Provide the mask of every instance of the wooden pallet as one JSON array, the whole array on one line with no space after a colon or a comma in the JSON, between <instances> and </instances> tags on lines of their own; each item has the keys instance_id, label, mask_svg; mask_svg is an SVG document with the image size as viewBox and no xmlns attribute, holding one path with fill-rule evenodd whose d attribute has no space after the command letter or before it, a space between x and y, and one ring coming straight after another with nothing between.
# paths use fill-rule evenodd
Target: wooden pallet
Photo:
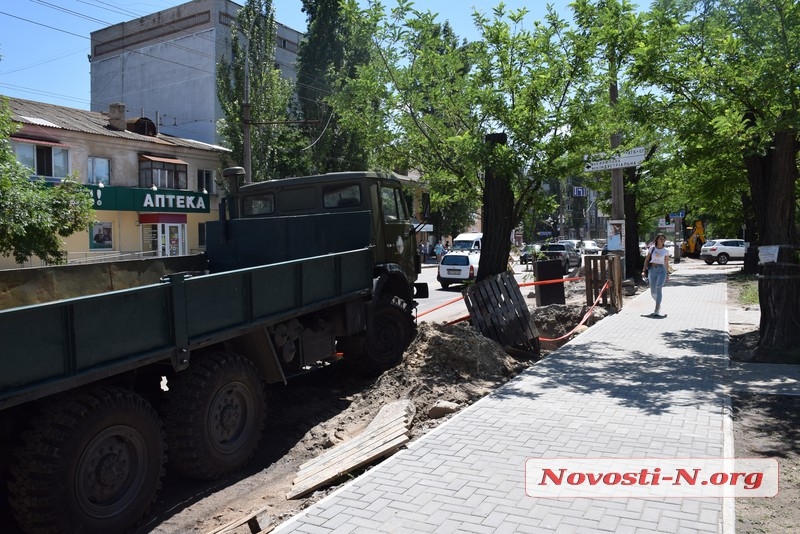
<instances>
[{"instance_id":1,"label":"wooden pallet","mask_svg":"<svg viewBox=\"0 0 800 534\"><path fill-rule=\"evenodd\" d=\"M473 324L479 329L484 336L494 340L508 348L524 348L538 354L539 348L538 340L539 335L518 284L511 273L505 272L486 279L467 288L462 294Z\"/></svg>"},{"instance_id":2,"label":"wooden pallet","mask_svg":"<svg viewBox=\"0 0 800 534\"><path fill-rule=\"evenodd\" d=\"M300 466L291 490L287 495L287 499L301 497L340 478L350 472L371 463L380 458L390 454L409 441L408 432L415 413L414 404L407 400L395 402L383 407L375 418L361 434L346 442L339 444L320 456Z\"/></svg>"}]
</instances>

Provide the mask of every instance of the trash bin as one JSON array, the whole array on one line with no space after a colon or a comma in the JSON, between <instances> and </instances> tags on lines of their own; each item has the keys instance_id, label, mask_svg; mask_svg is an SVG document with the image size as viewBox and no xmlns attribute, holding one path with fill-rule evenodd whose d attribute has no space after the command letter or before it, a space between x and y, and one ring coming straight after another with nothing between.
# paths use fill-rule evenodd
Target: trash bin
<instances>
[{"instance_id":1,"label":"trash bin","mask_svg":"<svg viewBox=\"0 0 800 534\"><path fill-rule=\"evenodd\" d=\"M541 306L553 304L565 304L565 295L564 284L563 283L556 283L537 285L535 291L536 305ZM534 275L536 281L559 280L563 280L563 266L560 260L533 261Z\"/></svg>"}]
</instances>

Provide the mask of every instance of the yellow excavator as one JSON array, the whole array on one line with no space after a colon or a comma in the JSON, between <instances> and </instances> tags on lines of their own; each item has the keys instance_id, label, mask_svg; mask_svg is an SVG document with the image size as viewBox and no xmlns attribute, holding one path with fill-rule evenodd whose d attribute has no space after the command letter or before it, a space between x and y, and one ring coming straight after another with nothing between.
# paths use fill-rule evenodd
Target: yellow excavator
<instances>
[{"instance_id":1,"label":"yellow excavator","mask_svg":"<svg viewBox=\"0 0 800 534\"><path fill-rule=\"evenodd\" d=\"M686 227L686 232L688 235L681 246L681 255L689 257L699 257L702 246L706 242L703 222L700 220L696 220L693 227Z\"/></svg>"}]
</instances>

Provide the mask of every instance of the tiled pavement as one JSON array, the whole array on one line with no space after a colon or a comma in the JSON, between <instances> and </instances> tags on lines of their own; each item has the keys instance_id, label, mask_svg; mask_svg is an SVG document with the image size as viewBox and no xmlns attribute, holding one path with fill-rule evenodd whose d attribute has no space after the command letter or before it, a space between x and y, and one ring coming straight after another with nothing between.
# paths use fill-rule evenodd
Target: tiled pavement
<instances>
[{"instance_id":1,"label":"tiled pavement","mask_svg":"<svg viewBox=\"0 0 800 534\"><path fill-rule=\"evenodd\" d=\"M683 269L679 267L664 291L663 318L650 318L653 302L647 291L626 303L621 313L608 317L490 395L466 409L398 453L292 519L278 526L274 533L306 533L607 532L733 532L733 499L535 499L525 495L524 466L526 458L713 458L732 457L728 388L726 288L724 275L717 271ZM797 392L797 372L793 376L777 380Z\"/></svg>"}]
</instances>

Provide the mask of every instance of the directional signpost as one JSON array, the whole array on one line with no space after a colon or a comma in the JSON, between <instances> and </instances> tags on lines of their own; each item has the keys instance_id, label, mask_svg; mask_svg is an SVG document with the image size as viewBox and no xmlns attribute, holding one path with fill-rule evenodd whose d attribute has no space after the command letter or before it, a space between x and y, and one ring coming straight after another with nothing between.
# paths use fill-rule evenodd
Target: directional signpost
<instances>
[{"instance_id":1,"label":"directional signpost","mask_svg":"<svg viewBox=\"0 0 800 534\"><path fill-rule=\"evenodd\" d=\"M637 166L643 162L646 155L646 151L644 147L636 147L636 148L623 152L608 159L604 159L592 161L588 161L585 166L585 172L591 172L601 171L619 168L632 167ZM604 153L592 156L595 157L605 157Z\"/></svg>"}]
</instances>

